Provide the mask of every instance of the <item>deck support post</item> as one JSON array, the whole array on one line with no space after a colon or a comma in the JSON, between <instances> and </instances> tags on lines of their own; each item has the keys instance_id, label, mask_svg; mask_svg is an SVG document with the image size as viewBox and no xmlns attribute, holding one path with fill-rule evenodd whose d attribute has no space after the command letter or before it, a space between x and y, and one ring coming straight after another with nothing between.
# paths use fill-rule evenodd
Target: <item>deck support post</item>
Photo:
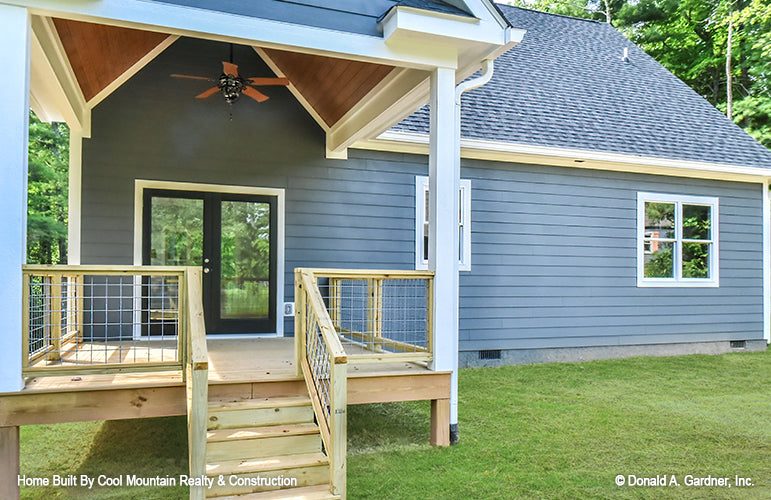
<instances>
[{"instance_id":1,"label":"deck support post","mask_svg":"<svg viewBox=\"0 0 771 500\"><path fill-rule=\"evenodd\" d=\"M26 8L0 4L0 65L5 73L0 84L0 133L0 179L0 212L4 221L0 226L0 240L4 241L0 249L0 284L0 315L3 319L3 328L0 334L0 392L13 392L23 389L22 372L22 266L25 262L26 246L27 176L30 62L30 17Z\"/></svg>"},{"instance_id":2,"label":"deck support post","mask_svg":"<svg viewBox=\"0 0 771 500\"><path fill-rule=\"evenodd\" d=\"M431 400L431 425L430 444L433 446L450 446L450 399L439 399L437 400Z\"/></svg>"},{"instance_id":3,"label":"deck support post","mask_svg":"<svg viewBox=\"0 0 771 500\"><path fill-rule=\"evenodd\" d=\"M458 217L459 211L460 163L456 157L456 136L459 132L455 106L455 70L448 68L435 68L430 77L430 137L429 172L429 269L435 272L433 306L434 358L431 369L452 371L451 394L449 402L449 425L455 430L450 434L457 439L458 405L457 377L458 359L459 251Z\"/></svg>"},{"instance_id":4,"label":"deck support post","mask_svg":"<svg viewBox=\"0 0 771 500\"><path fill-rule=\"evenodd\" d=\"M20 489L18 483L18 479L20 472L20 452L19 429L18 425L11 427L0 427L0 498L10 500L17 500L20 496Z\"/></svg>"}]
</instances>

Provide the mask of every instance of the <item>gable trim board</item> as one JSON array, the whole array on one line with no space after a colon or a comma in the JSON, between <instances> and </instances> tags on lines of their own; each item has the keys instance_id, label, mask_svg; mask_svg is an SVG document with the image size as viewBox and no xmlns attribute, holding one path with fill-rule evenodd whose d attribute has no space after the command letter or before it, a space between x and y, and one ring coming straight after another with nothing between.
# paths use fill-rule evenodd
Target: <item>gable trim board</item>
<instances>
[{"instance_id":1,"label":"gable trim board","mask_svg":"<svg viewBox=\"0 0 771 500\"><path fill-rule=\"evenodd\" d=\"M771 179L771 168L747 167L632 155L599 151L577 150L509 143L476 139L461 138L461 158L518 163L525 163L576 168L625 172L745 182L761 182L765 179ZM424 134L390 130L380 134L377 138L357 142L350 148L427 155L428 153L428 136Z\"/></svg>"},{"instance_id":2,"label":"gable trim board","mask_svg":"<svg viewBox=\"0 0 771 500\"><path fill-rule=\"evenodd\" d=\"M162 32L170 34L279 49L300 51L313 54L335 56L350 59L426 70L436 67L458 68L458 50L449 46L441 47L430 44L414 44L410 46L399 43L393 47L384 42L384 38L317 27L294 24L184 6L138 0L103 0L99 2L84 2L77 0L6 0L8 4L27 7L31 14L94 22L116 26ZM508 40L515 41L522 38L524 31L506 28ZM473 44L485 44L487 40L469 40ZM431 16L432 12L425 11L422 16Z\"/></svg>"},{"instance_id":3,"label":"gable trim board","mask_svg":"<svg viewBox=\"0 0 771 500\"><path fill-rule=\"evenodd\" d=\"M284 295L285 239L285 189L248 186L227 185L170 181L135 179L134 184L133 251L133 265L142 266L144 189L209 192L235 194L243 194L275 196L277 200L276 257L276 306L277 316L275 337L284 337L284 320L282 312L284 308ZM260 337L272 336L271 334L243 335L216 334L216 339Z\"/></svg>"}]
</instances>

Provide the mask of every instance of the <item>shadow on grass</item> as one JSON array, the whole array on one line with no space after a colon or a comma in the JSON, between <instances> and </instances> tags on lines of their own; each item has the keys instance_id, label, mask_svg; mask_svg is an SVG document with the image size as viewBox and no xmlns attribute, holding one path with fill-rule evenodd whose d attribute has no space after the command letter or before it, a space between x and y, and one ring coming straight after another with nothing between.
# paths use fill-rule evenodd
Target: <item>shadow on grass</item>
<instances>
[{"instance_id":1,"label":"shadow on grass","mask_svg":"<svg viewBox=\"0 0 771 500\"><path fill-rule=\"evenodd\" d=\"M348 455L357 455L385 451L391 451L429 447L430 431L430 405L428 401L418 401L415 402L381 403L361 405L351 405L348 409Z\"/></svg>"}]
</instances>

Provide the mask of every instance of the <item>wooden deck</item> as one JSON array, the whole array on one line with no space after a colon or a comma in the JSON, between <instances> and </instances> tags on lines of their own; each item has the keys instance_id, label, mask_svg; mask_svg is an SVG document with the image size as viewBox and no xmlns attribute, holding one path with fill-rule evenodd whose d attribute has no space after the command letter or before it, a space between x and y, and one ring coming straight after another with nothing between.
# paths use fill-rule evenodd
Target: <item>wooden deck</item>
<instances>
[{"instance_id":1,"label":"wooden deck","mask_svg":"<svg viewBox=\"0 0 771 500\"><path fill-rule=\"evenodd\" d=\"M30 368L41 368L55 366L74 368L85 366L104 364L137 363L162 363L178 360L178 351L175 338L164 341L153 340L145 341L139 340L134 342L128 341L115 341L70 343L62 350L60 359L50 360L43 356L30 364Z\"/></svg>"},{"instance_id":2,"label":"wooden deck","mask_svg":"<svg viewBox=\"0 0 771 500\"><path fill-rule=\"evenodd\" d=\"M11 426L79 421L154 417L186 414L185 386L180 370L145 372L34 377L26 380L25 388L21 392L0 394L0 426ZM210 395L226 397L267 397L291 394L304 387L305 381L298 376L294 361L294 340L290 338L265 338L261 339L214 339L208 341ZM442 400L450 398L450 372L433 372L422 363L368 363L348 366L348 404L414 400ZM94 349L103 349L103 344L97 344Z\"/></svg>"}]
</instances>

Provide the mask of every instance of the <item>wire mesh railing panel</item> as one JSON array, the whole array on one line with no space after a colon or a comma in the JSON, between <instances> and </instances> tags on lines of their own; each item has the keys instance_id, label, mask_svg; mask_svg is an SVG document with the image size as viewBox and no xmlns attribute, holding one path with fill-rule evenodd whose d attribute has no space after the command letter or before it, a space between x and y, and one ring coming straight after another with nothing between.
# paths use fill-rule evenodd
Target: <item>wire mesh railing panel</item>
<instances>
[{"instance_id":1,"label":"wire mesh railing panel","mask_svg":"<svg viewBox=\"0 0 771 500\"><path fill-rule=\"evenodd\" d=\"M70 368L75 369L94 367L124 367L128 365L177 365L181 362L180 325L180 283L183 272L164 274L144 274L140 271L110 274L105 272L91 274L39 273L25 270L27 287L25 304L28 320L26 335L27 355L26 371L36 371L58 367L60 371Z\"/></svg>"},{"instance_id":2,"label":"wire mesh railing panel","mask_svg":"<svg viewBox=\"0 0 771 500\"><path fill-rule=\"evenodd\" d=\"M430 352L430 325L429 310L430 278L366 277L358 278L329 276L321 287L332 321L344 344L347 353L353 356L370 354L425 353Z\"/></svg>"},{"instance_id":3,"label":"wire mesh railing panel","mask_svg":"<svg viewBox=\"0 0 771 500\"><path fill-rule=\"evenodd\" d=\"M305 317L306 321L305 336L306 357L320 404L327 429L331 424L331 372L334 361L331 357L326 345L317 316L314 312L310 301L306 301Z\"/></svg>"}]
</instances>

